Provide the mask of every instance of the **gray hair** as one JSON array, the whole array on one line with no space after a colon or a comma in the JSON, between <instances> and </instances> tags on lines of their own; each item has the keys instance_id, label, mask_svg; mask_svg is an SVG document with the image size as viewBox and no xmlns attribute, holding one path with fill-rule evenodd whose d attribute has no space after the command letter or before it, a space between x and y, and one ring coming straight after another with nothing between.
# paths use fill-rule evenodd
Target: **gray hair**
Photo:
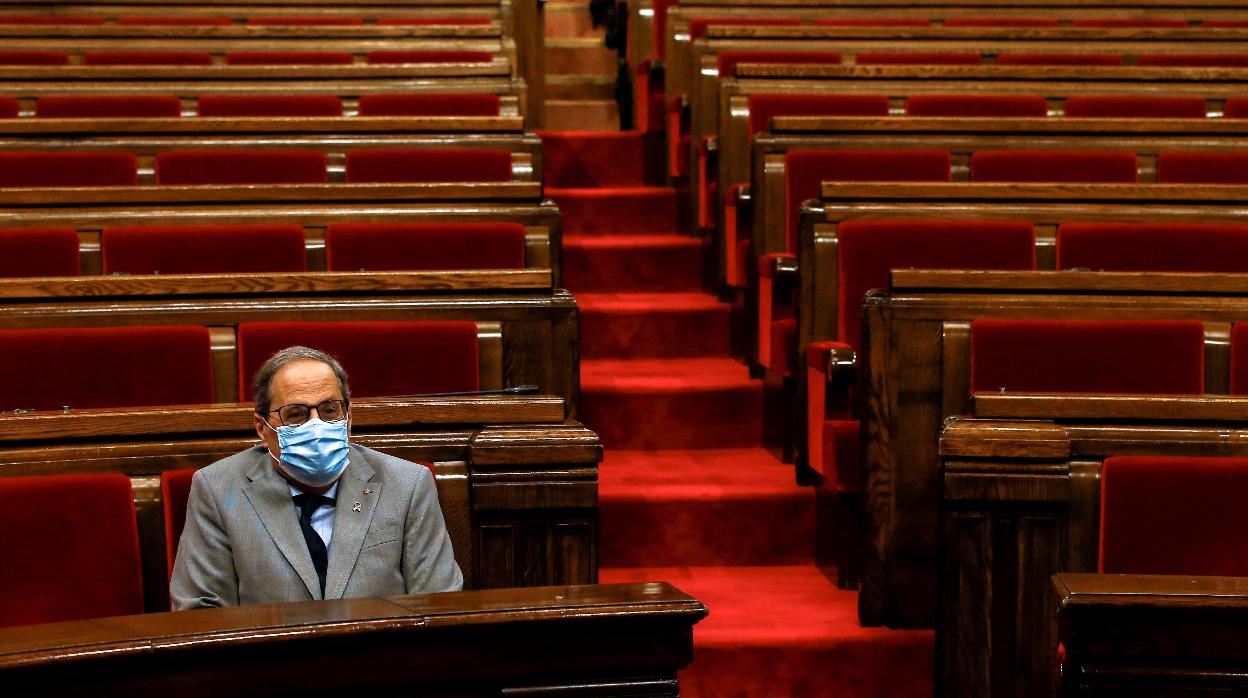
<instances>
[{"instance_id":1,"label":"gray hair","mask_svg":"<svg viewBox=\"0 0 1248 698\"><path fill-rule=\"evenodd\" d=\"M329 365L339 383L344 400L350 401L350 391L346 372L338 361L327 353L304 346L291 346L277 352L262 365L255 375L252 382L252 391L255 401L255 412L266 417L271 407L270 387L274 375L283 367L294 362L308 360L316 361Z\"/></svg>"}]
</instances>

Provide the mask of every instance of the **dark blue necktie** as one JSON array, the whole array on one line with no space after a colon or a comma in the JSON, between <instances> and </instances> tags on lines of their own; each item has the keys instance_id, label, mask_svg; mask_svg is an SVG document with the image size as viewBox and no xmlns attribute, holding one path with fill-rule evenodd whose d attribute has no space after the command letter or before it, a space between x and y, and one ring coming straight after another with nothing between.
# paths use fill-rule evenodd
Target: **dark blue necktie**
<instances>
[{"instance_id":1,"label":"dark blue necktie","mask_svg":"<svg viewBox=\"0 0 1248 698\"><path fill-rule=\"evenodd\" d=\"M320 536L314 529L311 522L313 514L321 505L334 506L336 500L320 495L305 494L296 494L293 498L300 511L299 523L317 573L323 598L325 591L328 559L326 545Z\"/></svg>"}]
</instances>

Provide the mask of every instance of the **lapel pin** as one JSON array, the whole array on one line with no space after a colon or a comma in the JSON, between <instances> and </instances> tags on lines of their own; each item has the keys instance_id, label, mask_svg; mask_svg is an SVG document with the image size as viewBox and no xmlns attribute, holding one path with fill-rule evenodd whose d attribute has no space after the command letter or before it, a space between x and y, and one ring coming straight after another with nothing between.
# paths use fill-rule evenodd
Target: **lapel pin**
<instances>
[{"instance_id":1,"label":"lapel pin","mask_svg":"<svg viewBox=\"0 0 1248 698\"><path fill-rule=\"evenodd\" d=\"M362 512L362 504L359 502L355 502L353 505L352 510L355 512Z\"/></svg>"},{"instance_id":2,"label":"lapel pin","mask_svg":"<svg viewBox=\"0 0 1248 698\"><path fill-rule=\"evenodd\" d=\"M364 495L370 495L373 493L372 492L371 488L366 488L362 491Z\"/></svg>"}]
</instances>

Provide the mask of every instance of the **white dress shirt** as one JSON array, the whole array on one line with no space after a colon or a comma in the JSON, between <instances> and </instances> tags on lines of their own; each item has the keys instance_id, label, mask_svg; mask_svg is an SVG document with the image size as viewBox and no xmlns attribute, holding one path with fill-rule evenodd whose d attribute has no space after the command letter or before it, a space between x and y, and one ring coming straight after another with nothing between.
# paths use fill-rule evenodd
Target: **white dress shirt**
<instances>
[{"instance_id":1,"label":"white dress shirt","mask_svg":"<svg viewBox=\"0 0 1248 698\"><path fill-rule=\"evenodd\" d=\"M324 542L327 552L330 548L336 511L335 505L327 503L323 503L314 510L311 519L311 526ZM336 481L332 487L322 495L336 501L336 494L338 485ZM292 497L304 493L288 482L289 491ZM300 515L300 506L291 499L297 519Z\"/></svg>"}]
</instances>

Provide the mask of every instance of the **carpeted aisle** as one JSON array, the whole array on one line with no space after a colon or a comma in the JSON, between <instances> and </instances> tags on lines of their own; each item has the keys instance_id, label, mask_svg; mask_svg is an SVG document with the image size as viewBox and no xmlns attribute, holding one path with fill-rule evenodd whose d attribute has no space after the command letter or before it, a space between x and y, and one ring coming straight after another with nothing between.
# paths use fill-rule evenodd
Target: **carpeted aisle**
<instances>
[{"instance_id":1,"label":"carpeted aisle","mask_svg":"<svg viewBox=\"0 0 1248 698\"><path fill-rule=\"evenodd\" d=\"M600 475L601 582L668 580L707 603L712 614L695 629L695 662L682 675L682 696L925 696L931 694L932 634L858 627L855 593L837 589L813 564L813 492L794 484L793 469L762 448L762 388L730 354L731 310L703 290L703 241L680 234L675 191L646 184L647 148L637 133L560 132L543 134L547 194L564 213L564 275L582 310L582 421L599 433L608 450Z\"/></svg>"}]
</instances>

